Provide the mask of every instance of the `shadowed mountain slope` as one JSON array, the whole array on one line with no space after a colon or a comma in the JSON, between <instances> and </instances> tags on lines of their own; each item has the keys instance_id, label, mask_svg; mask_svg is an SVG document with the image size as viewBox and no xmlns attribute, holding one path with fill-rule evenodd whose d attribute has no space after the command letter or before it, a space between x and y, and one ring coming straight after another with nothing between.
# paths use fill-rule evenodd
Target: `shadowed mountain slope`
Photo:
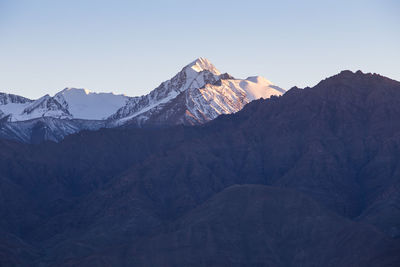
<instances>
[{"instance_id":1,"label":"shadowed mountain slope","mask_svg":"<svg viewBox=\"0 0 400 267\"><path fill-rule=\"evenodd\" d=\"M49 143L32 146L1 140L0 163L1 197L8 200L1 202L0 226L2 230L20 238L38 250L35 262L45 265L104 266L137 264L148 265L166 262L167 266L191 265L196 260L201 265L316 266L326 265L355 266L393 266L398 263L400 218L399 214L400 130L400 83L378 75L346 71L318 83L315 87L302 89L294 88L281 97L254 101L236 114L222 116L202 126L192 127L181 126L163 129L106 129L95 132L84 131L68 137L59 144ZM255 186L231 186L236 184L259 184Z\"/></svg>"}]
</instances>

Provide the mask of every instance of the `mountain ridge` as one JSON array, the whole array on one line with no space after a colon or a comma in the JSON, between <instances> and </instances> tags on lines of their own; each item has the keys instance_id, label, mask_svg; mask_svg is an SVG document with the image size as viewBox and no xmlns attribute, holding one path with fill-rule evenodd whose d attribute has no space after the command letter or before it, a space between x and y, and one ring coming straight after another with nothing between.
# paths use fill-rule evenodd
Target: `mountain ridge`
<instances>
[{"instance_id":1,"label":"mountain ridge","mask_svg":"<svg viewBox=\"0 0 400 267\"><path fill-rule=\"evenodd\" d=\"M35 138L38 142L46 140L60 141L68 134L86 129L94 129L98 127L106 127L111 128L126 125L133 127L141 127L168 126L178 124L194 125L204 123L213 119L220 115L239 111L244 105L253 100L262 97L266 98L272 95L281 95L285 91L264 78L257 76L243 80L235 78L226 73L222 74L211 62L204 58L199 58L184 67L171 79L163 82L156 88L145 95L136 97L110 93L95 93L86 89L66 88L57 93L53 97L46 95L36 100L31 100L21 97L4 94L0 95L0 101L0 118L3 122L0 126L0 137L29 142L33 139L28 137L34 135L34 128L26 128L27 121L37 120L39 129L43 124L49 131L49 135L43 135L42 140ZM81 122L72 128L68 126L75 120L87 120L86 126ZM52 129L52 124L46 124L50 121L56 121L61 127ZM63 119L65 122L65 128L75 129L72 131L61 132ZM14 103L9 103L11 99L16 99ZM103 121L93 124L92 121ZM181 93L186 96L178 97ZM43 119L47 117L54 120Z\"/></svg>"},{"instance_id":2,"label":"mountain ridge","mask_svg":"<svg viewBox=\"0 0 400 267\"><path fill-rule=\"evenodd\" d=\"M399 158L400 152L400 107L400 83L379 77L354 73L334 78L311 88L293 88L282 96L256 100L248 104L239 112L223 116L202 125L191 127L180 125L164 128L119 128L84 131L68 136L59 143L49 142L34 146L0 139L0 192L6 201L0 203L0 230L22 239L23 243L7 239L2 244L14 243L12 252L31 250L29 244L37 244L37 251L24 254L35 259L33 266L102 266L157 265L162 262L167 266L188 265L241 266L247 262L260 266L296 266L301 265L328 266L397 266L400 260ZM15 255L6 250L2 253L12 259Z\"/></svg>"}]
</instances>

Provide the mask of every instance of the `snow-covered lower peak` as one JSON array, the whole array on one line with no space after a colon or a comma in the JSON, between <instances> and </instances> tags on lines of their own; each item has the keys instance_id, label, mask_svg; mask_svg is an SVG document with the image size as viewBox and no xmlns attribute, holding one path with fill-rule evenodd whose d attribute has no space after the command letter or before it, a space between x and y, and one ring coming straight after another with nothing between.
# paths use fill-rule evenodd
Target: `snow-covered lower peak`
<instances>
[{"instance_id":1,"label":"snow-covered lower peak","mask_svg":"<svg viewBox=\"0 0 400 267\"><path fill-rule=\"evenodd\" d=\"M129 97L123 95L119 95L112 93L93 93L86 89L67 88L59 92L53 97L61 104L68 109L69 113L74 118L93 120L101 120L105 119L115 113L119 109L125 105Z\"/></svg>"},{"instance_id":2,"label":"snow-covered lower peak","mask_svg":"<svg viewBox=\"0 0 400 267\"><path fill-rule=\"evenodd\" d=\"M240 97L244 99L248 102L258 99L263 98L265 99L270 97L273 95L282 95L281 91L276 89L276 87L269 81L262 77L258 76L256 78L252 77L244 80L238 79L231 79L221 80L221 84L209 84L204 87L199 89L202 94L203 98L209 101L218 100L222 96L227 98L228 102L236 100L233 97Z\"/></svg>"},{"instance_id":3,"label":"snow-covered lower peak","mask_svg":"<svg viewBox=\"0 0 400 267\"><path fill-rule=\"evenodd\" d=\"M124 106L130 98L124 95L118 95L111 93L93 93L86 89L66 88L58 93L53 97L46 95L36 100L31 100L21 97L4 94L0 95L0 118L8 117L8 121L12 122L29 120L44 117L49 117L61 119L75 119L98 120L104 120L113 114L119 109Z\"/></svg>"},{"instance_id":4,"label":"snow-covered lower peak","mask_svg":"<svg viewBox=\"0 0 400 267\"><path fill-rule=\"evenodd\" d=\"M188 96L186 97L187 111L184 120L193 122L193 124L202 123L213 119L222 114L230 114L240 111L245 105L254 100L262 98L266 99L273 95L280 96L284 90L274 85L269 81L263 77L257 76L243 80L237 79L223 79L214 84L208 84L202 88L188 92Z\"/></svg>"},{"instance_id":5,"label":"snow-covered lower peak","mask_svg":"<svg viewBox=\"0 0 400 267\"><path fill-rule=\"evenodd\" d=\"M8 117L8 120L11 120L14 114L21 114L23 111L33 100L28 99L21 96L14 95L12 94L0 93L0 119L5 118L3 117Z\"/></svg>"},{"instance_id":6,"label":"snow-covered lower peak","mask_svg":"<svg viewBox=\"0 0 400 267\"><path fill-rule=\"evenodd\" d=\"M247 81L259 84L269 85L273 85L273 83L265 78L261 76L251 76L246 79Z\"/></svg>"},{"instance_id":7,"label":"snow-covered lower peak","mask_svg":"<svg viewBox=\"0 0 400 267\"><path fill-rule=\"evenodd\" d=\"M2 105L0 103L0 110L4 113L3 117L8 117L7 121L13 122L20 121L24 121L44 117L62 118L63 119L72 118L67 109L51 97L48 94L36 100L32 100L21 102L17 102L9 103Z\"/></svg>"},{"instance_id":8,"label":"snow-covered lower peak","mask_svg":"<svg viewBox=\"0 0 400 267\"><path fill-rule=\"evenodd\" d=\"M253 76L255 77L250 77L245 80L240 81L236 81L235 87L240 88L246 92L247 98L247 99L251 101L256 99L263 98L265 99L270 97L273 95L281 95L285 91L284 90L278 87L273 85L272 82L261 76Z\"/></svg>"},{"instance_id":9,"label":"snow-covered lower peak","mask_svg":"<svg viewBox=\"0 0 400 267\"><path fill-rule=\"evenodd\" d=\"M56 100L48 95L46 95L31 103L25 108L21 114L15 114L14 117L15 120L28 120L43 117L50 117L63 119L67 119L71 118L71 114L69 112L66 107L61 104Z\"/></svg>"}]
</instances>

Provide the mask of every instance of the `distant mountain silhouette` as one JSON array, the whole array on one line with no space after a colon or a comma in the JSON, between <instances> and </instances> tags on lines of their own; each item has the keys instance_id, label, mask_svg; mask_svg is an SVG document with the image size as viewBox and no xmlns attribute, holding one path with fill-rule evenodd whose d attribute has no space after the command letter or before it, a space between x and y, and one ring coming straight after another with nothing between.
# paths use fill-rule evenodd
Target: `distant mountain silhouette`
<instances>
[{"instance_id":1,"label":"distant mountain silhouette","mask_svg":"<svg viewBox=\"0 0 400 267\"><path fill-rule=\"evenodd\" d=\"M325 266L400 266L400 104L400 82L375 74L344 71L339 74L324 80L312 88L293 88L283 96L250 102L241 112L230 115L223 115L205 125L192 127L182 126L160 129L104 129L96 132L84 131L67 137L62 142L30 145L0 140L0 230L5 238L0 239L1 264L53 266Z\"/></svg>"}]
</instances>

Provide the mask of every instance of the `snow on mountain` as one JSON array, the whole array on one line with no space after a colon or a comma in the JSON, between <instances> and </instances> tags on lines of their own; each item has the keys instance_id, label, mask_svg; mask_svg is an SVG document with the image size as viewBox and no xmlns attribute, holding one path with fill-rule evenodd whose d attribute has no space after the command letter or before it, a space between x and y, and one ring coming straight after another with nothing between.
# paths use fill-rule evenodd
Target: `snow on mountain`
<instances>
[{"instance_id":1,"label":"snow on mountain","mask_svg":"<svg viewBox=\"0 0 400 267\"><path fill-rule=\"evenodd\" d=\"M36 100L31 100L18 96L3 94L0 95L0 111L3 113L2 117L8 116L10 122L22 121L45 117L49 117L63 119L75 119L98 120L103 120L115 113L120 108L124 106L130 98L124 95L118 95L111 93L93 93L85 89L66 88L53 97L46 95Z\"/></svg>"},{"instance_id":2,"label":"snow on mountain","mask_svg":"<svg viewBox=\"0 0 400 267\"><path fill-rule=\"evenodd\" d=\"M208 84L203 87L196 90L190 90L187 92L186 101L187 111L184 116L193 121L193 124L202 123L213 119L222 114L227 114L234 113L242 109L245 105L254 100L261 98L267 99L273 95L279 96L283 93L269 81L262 77L259 76L255 77L251 77L245 80L235 79L221 79L218 83L212 84Z\"/></svg>"},{"instance_id":3,"label":"snow on mountain","mask_svg":"<svg viewBox=\"0 0 400 267\"><path fill-rule=\"evenodd\" d=\"M0 94L0 105L15 104L19 104L32 102L33 101L29 99L21 96L11 94L1 93Z\"/></svg>"},{"instance_id":4,"label":"snow on mountain","mask_svg":"<svg viewBox=\"0 0 400 267\"><path fill-rule=\"evenodd\" d=\"M118 110L118 111L108 119L115 125L121 125L130 120L136 118L136 122L141 123L138 121L145 121L149 118L144 114L162 105L163 105L175 98L181 93L191 88L199 88L209 83L213 83L219 79L220 72L216 69L214 65L204 58L199 58L186 66L176 75L170 80L165 81L158 87L152 91L147 95L133 98L128 101L127 105Z\"/></svg>"},{"instance_id":5,"label":"snow on mountain","mask_svg":"<svg viewBox=\"0 0 400 267\"><path fill-rule=\"evenodd\" d=\"M125 105L129 98L124 95L117 95L113 93L93 93L86 89L66 88L54 96L55 100L68 110L69 114L74 118L82 119L95 120L101 120L105 119L115 113L117 110Z\"/></svg>"},{"instance_id":6,"label":"snow on mountain","mask_svg":"<svg viewBox=\"0 0 400 267\"><path fill-rule=\"evenodd\" d=\"M45 140L60 141L67 135L87 129L92 130L96 130L105 126L105 119L115 113L119 108L123 107L130 98L123 95L116 95L112 93L92 93L85 89L66 88L53 97L46 95L36 100L32 100L18 96L0 93L0 137L30 143L37 143Z\"/></svg>"},{"instance_id":7,"label":"snow on mountain","mask_svg":"<svg viewBox=\"0 0 400 267\"><path fill-rule=\"evenodd\" d=\"M0 119L5 117L9 117L10 115L23 113L23 111L33 100L28 99L24 97L11 94L1 93L0 94Z\"/></svg>"},{"instance_id":8,"label":"snow on mountain","mask_svg":"<svg viewBox=\"0 0 400 267\"><path fill-rule=\"evenodd\" d=\"M271 82L265 78L261 76L252 76L250 77L249 77L245 80L241 82L239 86L245 90L247 94L248 99L252 101L260 98L264 98L265 99L270 97L273 95L280 95L286 92L285 91L285 90L277 86L276 86Z\"/></svg>"},{"instance_id":9,"label":"snow on mountain","mask_svg":"<svg viewBox=\"0 0 400 267\"><path fill-rule=\"evenodd\" d=\"M185 67L190 68L196 72L207 71L208 71L216 75L220 75L221 74L210 61L209 62L206 58L200 57Z\"/></svg>"},{"instance_id":10,"label":"snow on mountain","mask_svg":"<svg viewBox=\"0 0 400 267\"><path fill-rule=\"evenodd\" d=\"M38 118L43 117L50 117L64 119L68 119L73 118L69 112L66 107L60 104L57 100L53 98L48 95L46 95L31 103L25 108L21 114L14 114L12 118L16 121L21 121Z\"/></svg>"},{"instance_id":11,"label":"snow on mountain","mask_svg":"<svg viewBox=\"0 0 400 267\"><path fill-rule=\"evenodd\" d=\"M280 95L286 92L263 77L256 76L245 79L236 79L226 73L222 74L211 62L204 58L199 58L186 66L171 79L162 83L148 94L138 97L131 97L109 93L94 93L84 89L66 88L53 96L46 95L36 100L32 100L19 96L4 93L0 93L0 137L9 138L26 142L35 142L39 140L48 140L59 141L66 135L86 129L94 130L103 127L115 127L128 124L136 127L183 124L190 125L200 124L211 120L222 114L234 113L242 109L247 103L260 98L268 98L272 95Z\"/></svg>"},{"instance_id":12,"label":"snow on mountain","mask_svg":"<svg viewBox=\"0 0 400 267\"><path fill-rule=\"evenodd\" d=\"M244 105L255 99L264 98L268 98L272 95L281 95L286 91L274 85L266 79L260 76L250 77L244 80L234 78L228 74L222 74L216 69L214 65L204 58L199 58L185 67L173 78L163 83L149 94L138 98L134 98L129 101L127 105L122 108L115 114L109 118L113 125L120 125L128 123L139 126L155 124L159 125L182 124L199 124L213 119L222 114L235 113L244 107Z\"/></svg>"},{"instance_id":13,"label":"snow on mountain","mask_svg":"<svg viewBox=\"0 0 400 267\"><path fill-rule=\"evenodd\" d=\"M220 115L234 113L242 109L248 103L255 99L262 98L268 98L273 95L281 95L284 90L274 85L263 77L251 77L245 80L236 79L227 74L221 74L219 80L213 83L209 83L200 88L190 88L182 92L176 97L164 103L147 110L139 115L135 116L125 123L142 126L156 126L180 124L191 125L201 124L216 118Z\"/></svg>"}]
</instances>

